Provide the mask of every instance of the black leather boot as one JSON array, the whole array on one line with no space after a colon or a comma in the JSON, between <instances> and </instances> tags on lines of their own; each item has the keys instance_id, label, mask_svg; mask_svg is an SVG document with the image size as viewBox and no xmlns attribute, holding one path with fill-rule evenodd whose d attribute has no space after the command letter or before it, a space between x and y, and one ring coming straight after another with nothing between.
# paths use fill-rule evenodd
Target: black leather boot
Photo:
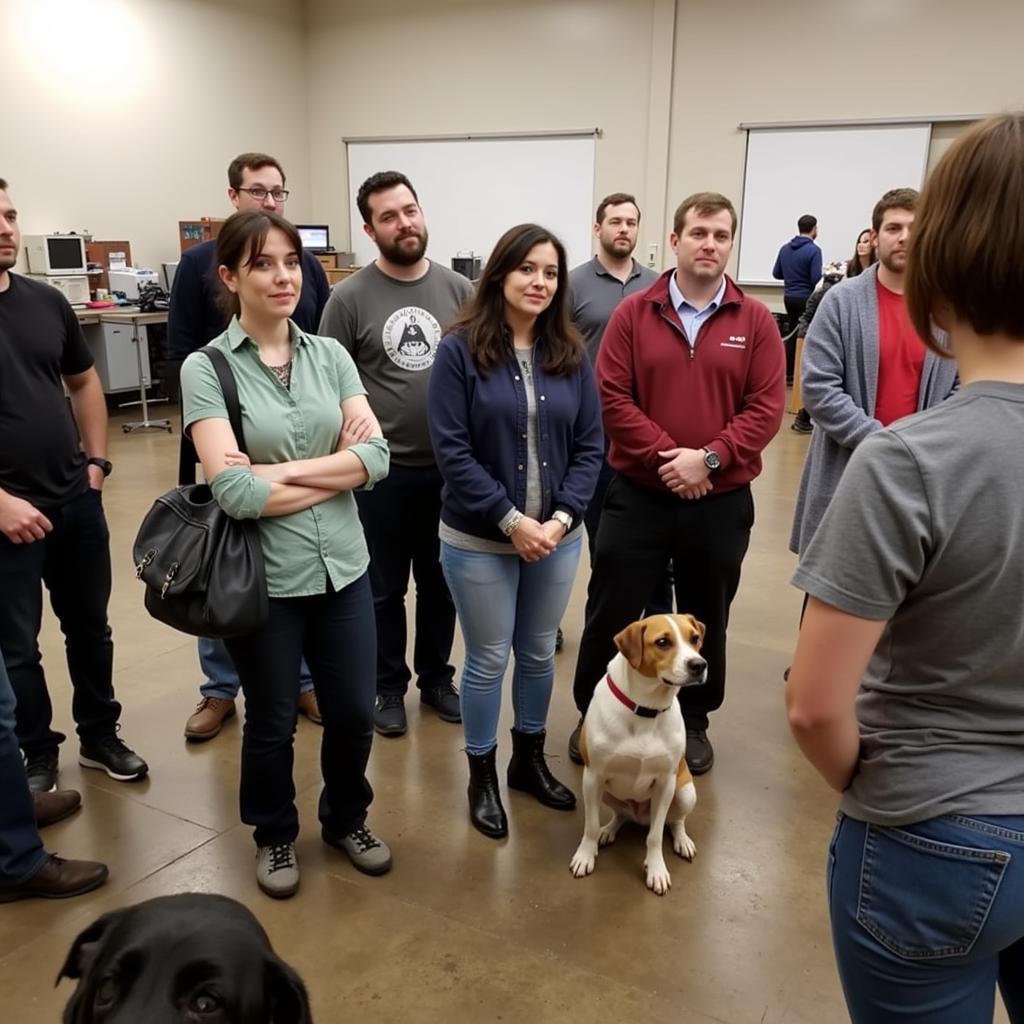
<instances>
[{"instance_id":1,"label":"black leather boot","mask_svg":"<svg viewBox=\"0 0 1024 1024\"><path fill-rule=\"evenodd\" d=\"M508 826L506 814L501 802L495 760L497 747L493 747L489 752L481 755L475 755L467 751L470 775L468 791L471 823L482 833L491 838L499 839L507 836Z\"/></svg>"},{"instance_id":2,"label":"black leather boot","mask_svg":"<svg viewBox=\"0 0 1024 1024\"><path fill-rule=\"evenodd\" d=\"M513 754L508 768L507 781L509 787L529 793L546 806L561 810L573 810L577 804L573 793L553 776L548 767L544 756L545 730L538 733L525 733L512 728Z\"/></svg>"}]
</instances>

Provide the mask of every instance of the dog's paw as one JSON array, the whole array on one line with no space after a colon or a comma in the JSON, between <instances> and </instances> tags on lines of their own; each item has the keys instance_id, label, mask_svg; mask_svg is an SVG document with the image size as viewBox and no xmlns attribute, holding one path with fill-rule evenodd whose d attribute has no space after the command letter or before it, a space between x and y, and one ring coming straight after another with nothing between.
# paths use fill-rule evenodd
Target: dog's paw
<instances>
[{"instance_id":1,"label":"dog's paw","mask_svg":"<svg viewBox=\"0 0 1024 1024\"><path fill-rule=\"evenodd\" d=\"M696 851L696 846L692 839L684 831L677 834L673 833L673 848L676 854L687 861L693 861Z\"/></svg>"},{"instance_id":2,"label":"dog's paw","mask_svg":"<svg viewBox=\"0 0 1024 1024\"><path fill-rule=\"evenodd\" d=\"M613 822L601 828L598 838L598 845L602 848L613 843L617 835L618 829L617 823Z\"/></svg>"},{"instance_id":3,"label":"dog's paw","mask_svg":"<svg viewBox=\"0 0 1024 1024\"><path fill-rule=\"evenodd\" d=\"M659 863L645 863L646 884L648 889L660 896L665 895L671 887L671 876L662 858Z\"/></svg>"},{"instance_id":4,"label":"dog's paw","mask_svg":"<svg viewBox=\"0 0 1024 1024\"><path fill-rule=\"evenodd\" d=\"M583 840L575 853L570 863L570 869L575 878L586 877L594 871L597 857L597 845Z\"/></svg>"}]
</instances>

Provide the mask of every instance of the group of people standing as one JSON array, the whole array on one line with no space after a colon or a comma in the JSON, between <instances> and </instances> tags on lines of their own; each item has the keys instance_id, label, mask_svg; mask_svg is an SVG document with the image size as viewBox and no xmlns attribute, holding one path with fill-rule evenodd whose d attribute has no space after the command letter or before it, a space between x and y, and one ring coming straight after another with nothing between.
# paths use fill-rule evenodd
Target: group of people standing
<instances>
[{"instance_id":1,"label":"group of people standing","mask_svg":"<svg viewBox=\"0 0 1024 1024\"><path fill-rule=\"evenodd\" d=\"M588 525L593 563L573 695L582 716L611 654L612 636L653 601L670 565L675 602L705 623L708 684L681 694L690 769L700 775L714 764L707 723L724 698L726 631L755 512L750 487L782 418L786 361L773 317L726 276L737 215L724 195L699 192L679 204L670 237L676 266L653 279L631 259L641 212L628 194L607 196L596 214L597 255L570 273L561 241L536 224L514 226L498 240L476 287L427 259L425 218L411 181L391 171L363 183L357 204L380 257L329 294L281 208L288 195L280 165L266 154L243 154L229 169L229 196L238 208L213 245L183 262L172 300L171 337L181 340L183 421L217 500L232 517L258 519L271 605L267 626L218 650L201 647L210 689L186 730L191 740L212 738L232 711L236 677L247 695L241 767L241 818L255 829L257 884L275 898L298 889L292 742L308 673L307 715L323 723L321 835L368 875L391 869L391 850L366 824L373 795L365 774L373 736L406 732L404 599L411 570L418 593L413 669L424 703L465 729L471 823L494 839L508 832L496 767L502 679L512 653L514 722L507 784L556 809L572 809L576 798L548 769L543 754L557 638ZM1024 765L1021 494L1024 325L1020 310L1024 213L1024 114L1007 114L974 126L944 156L922 194L900 188L881 197L848 281L823 291L806 331L802 385L813 432L794 520L795 582L809 597L786 693L790 721L801 749L843 800L827 863L834 943L853 1020L990 1021L997 980L1012 1021L1023 1021ZM28 454L0 462L0 781L0 900L78 895L103 883L106 867L47 855L35 828L77 810L79 795L56 790L58 744L37 645L44 583L65 633L82 764L132 782L149 769L119 738L106 607L111 569L100 491L108 473L104 400L77 322L58 293L12 273L20 239L16 211L0 180L0 451ZM234 437L216 375L200 347L210 343L228 359L242 399L244 438ZM458 693L450 658L456 612L467 649Z\"/></svg>"}]
</instances>

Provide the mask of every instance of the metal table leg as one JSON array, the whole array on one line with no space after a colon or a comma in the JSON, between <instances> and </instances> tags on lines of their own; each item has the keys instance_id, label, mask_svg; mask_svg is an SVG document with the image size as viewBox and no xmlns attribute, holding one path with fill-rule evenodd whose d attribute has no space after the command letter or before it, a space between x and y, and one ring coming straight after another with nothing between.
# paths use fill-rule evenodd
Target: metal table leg
<instances>
[{"instance_id":1,"label":"metal table leg","mask_svg":"<svg viewBox=\"0 0 1024 1024\"><path fill-rule=\"evenodd\" d=\"M145 430L164 430L168 432L172 432L171 420L165 418L150 420L148 412L148 400L146 392L149 381L144 377L141 350L141 340L139 334L139 326L137 320L133 319L132 323L133 329L132 341L136 349L140 394L140 403L142 410L142 420L129 422L122 425L123 432L128 433Z\"/></svg>"}]
</instances>

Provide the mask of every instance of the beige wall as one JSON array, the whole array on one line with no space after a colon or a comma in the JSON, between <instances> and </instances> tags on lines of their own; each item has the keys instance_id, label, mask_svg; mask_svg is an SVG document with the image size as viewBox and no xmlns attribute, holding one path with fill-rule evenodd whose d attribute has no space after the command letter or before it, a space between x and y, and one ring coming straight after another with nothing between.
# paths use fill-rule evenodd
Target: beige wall
<instances>
[{"instance_id":1,"label":"beige wall","mask_svg":"<svg viewBox=\"0 0 1024 1024\"><path fill-rule=\"evenodd\" d=\"M308 5L311 162L317 213L328 218L340 240L345 238L348 225L343 136L542 130L601 127L594 189L600 194L622 188L642 193L647 172L650 71L656 0L515 0L380 0L311 0Z\"/></svg>"},{"instance_id":2,"label":"beige wall","mask_svg":"<svg viewBox=\"0 0 1024 1024\"><path fill-rule=\"evenodd\" d=\"M599 128L595 196L620 187L636 192L646 213L640 242L664 245L671 210L682 194L710 186L740 199L744 145L740 121L854 118L984 112L1024 103L1018 51L1024 32L1024 5L1014 0L865 0L828 6L817 0L452 0L93 0L3 0L5 57L0 66L5 121L0 129L0 175L9 178L27 232L86 227L99 237L128 236L140 263L156 264L177 254L177 219L228 213L224 175L228 160L242 149L265 148L284 161L293 195L287 211L292 220L329 220L339 244L348 236L343 136ZM959 129L945 125L936 130L932 157L946 148Z\"/></svg>"},{"instance_id":3,"label":"beige wall","mask_svg":"<svg viewBox=\"0 0 1024 1024\"><path fill-rule=\"evenodd\" d=\"M25 233L89 229L96 238L128 238L137 264L153 266L178 256L177 219L224 215L231 210L225 194L227 162L241 150L266 149L282 161L296 197L289 205L290 216L306 216L310 208L303 23L289 14L290 3L273 0L240 0L236 3L187 0L3 0L4 59L0 60L0 95L4 96L0 146L0 176L8 179Z\"/></svg>"},{"instance_id":4,"label":"beige wall","mask_svg":"<svg viewBox=\"0 0 1024 1024\"><path fill-rule=\"evenodd\" d=\"M347 227L342 136L543 129L597 125L604 130L597 147L596 194L623 187L638 193L648 221L641 240L664 243L673 206L690 191L709 187L741 199L745 136L736 126L742 121L865 118L988 112L1024 103L1024 84L1019 73L1019 40L1024 37L1024 4L1011 0L863 0L829 5L817 0L635 0L524 0L509 5L501 0L377 0L312 0L308 3L311 163L315 207L342 235ZM936 129L932 156L944 151L960 129L946 125ZM774 299L773 288L754 291Z\"/></svg>"}]
</instances>

